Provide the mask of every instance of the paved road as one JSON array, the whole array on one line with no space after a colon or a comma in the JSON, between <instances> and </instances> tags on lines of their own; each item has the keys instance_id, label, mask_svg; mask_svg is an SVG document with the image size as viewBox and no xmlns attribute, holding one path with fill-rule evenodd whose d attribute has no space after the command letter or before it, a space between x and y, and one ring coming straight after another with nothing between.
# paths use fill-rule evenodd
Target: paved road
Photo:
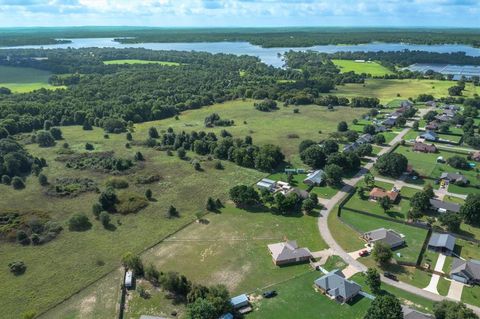
<instances>
[{"instance_id":1,"label":"paved road","mask_svg":"<svg viewBox=\"0 0 480 319\"><path fill-rule=\"evenodd\" d=\"M333 251L352 267L356 268L359 271L366 271L367 267L350 256L335 240L328 226L328 217L334 208L349 192L353 191L354 186L361 180L363 176L374 165L374 161L367 163L351 180L345 180L345 186L333 197L324 205L324 209L321 211L321 215L318 219L318 225L319 231L323 239ZM382 274L381 278L382 282L386 283L413 294L435 301L442 301L450 298L444 297L400 281L394 281L385 277ZM386 153L391 150L396 143L401 141L404 135L408 132L409 128L406 128L399 133L390 143L388 147L383 148L378 154L381 155ZM467 304L467 306L480 315L480 307ZM430 109L425 109L421 114L425 114Z\"/></svg>"}]
</instances>

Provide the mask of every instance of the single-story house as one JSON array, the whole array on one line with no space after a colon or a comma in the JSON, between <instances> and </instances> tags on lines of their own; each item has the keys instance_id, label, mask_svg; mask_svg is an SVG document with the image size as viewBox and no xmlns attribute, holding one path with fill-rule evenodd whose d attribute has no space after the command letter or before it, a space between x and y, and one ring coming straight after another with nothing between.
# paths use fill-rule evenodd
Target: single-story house
<instances>
[{"instance_id":1,"label":"single-story house","mask_svg":"<svg viewBox=\"0 0 480 319\"><path fill-rule=\"evenodd\" d=\"M248 307L250 305L248 296L246 294L242 294L232 298L231 299L230 301L234 309L239 309L244 307Z\"/></svg>"},{"instance_id":2,"label":"single-story house","mask_svg":"<svg viewBox=\"0 0 480 319\"><path fill-rule=\"evenodd\" d=\"M415 151L427 153L436 153L437 151L437 149L435 145L433 144L428 145L428 144L420 142L415 142L413 146L413 151Z\"/></svg>"},{"instance_id":3,"label":"single-story house","mask_svg":"<svg viewBox=\"0 0 480 319\"><path fill-rule=\"evenodd\" d=\"M265 178L258 182L257 182L256 186L259 188L264 189L269 189L267 190L273 191L276 186L276 181L269 179Z\"/></svg>"},{"instance_id":4,"label":"single-story house","mask_svg":"<svg viewBox=\"0 0 480 319\"><path fill-rule=\"evenodd\" d=\"M390 127L395 126L396 122L396 119L390 117L386 119L381 123L387 127Z\"/></svg>"},{"instance_id":5,"label":"single-story house","mask_svg":"<svg viewBox=\"0 0 480 319\"><path fill-rule=\"evenodd\" d=\"M308 248L299 248L295 240L292 240L284 242L267 245L272 257L274 264L279 266L284 265L296 263L307 262L312 258L312 254Z\"/></svg>"},{"instance_id":6,"label":"single-story house","mask_svg":"<svg viewBox=\"0 0 480 319\"><path fill-rule=\"evenodd\" d=\"M460 107L456 105L446 105L442 108L448 110L459 111L460 109Z\"/></svg>"},{"instance_id":7,"label":"single-story house","mask_svg":"<svg viewBox=\"0 0 480 319\"><path fill-rule=\"evenodd\" d=\"M452 212L456 213L460 212L461 205L455 203L445 202L440 200L434 199L430 199L431 208L440 213Z\"/></svg>"},{"instance_id":8,"label":"single-story house","mask_svg":"<svg viewBox=\"0 0 480 319\"><path fill-rule=\"evenodd\" d=\"M435 319L433 315L423 313L405 306L402 306L403 316L404 319Z\"/></svg>"},{"instance_id":9,"label":"single-story house","mask_svg":"<svg viewBox=\"0 0 480 319\"><path fill-rule=\"evenodd\" d=\"M399 192L397 191L387 191L383 189L378 187L374 187L369 194L369 198L372 200L377 200L384 197L389 197L392 202L396 202L399 197Z\"/></svg>"},{"instance_id":10,"label":"single-story house","mask_svg":"<svg viewBox=\"0 0 480 319\"><path fill-rule=\"evenodd\" d=\"M441 122L448 122L452 119L451 118L445 115L439 115L435 116L435 119Z\"/></svg>"},{"instance_id":11,"label":"single-story house","mask_svg":"<svg viewBox=\"0 0 480 319\"><path fill-rule=\"evenodd\" d=\"M425 105L428 106L432 107L436 107L436 102L434 101L429 101L425 102Z\"/></svg>"},{"instance_id":12,"label":"single-story house","mask_svg":"<svg viewBox=\"0 0 480 319\"><path fill-rule=\"evenodd\" d=\"M452 279L463 283L470 284L480 284L480 260L462 260L458 258L454 258L450 274Z\"/></svg>"},{"instance_id":13,"label":"single-story house","mask_svg":"<svg viewBox=\"0 0 480 319\"><path fill-rule=\"evenodd\" d=\"M166 319L168 318L157 316L145 315L141 315L139 319Z\"/></svg>"},{"instance_id":14,"label":"single-story house","mask_svg":"<svg viewBox=\"0 0 480 319\"><path fill-rule=\"evenodd\" d=\"M353 143L347 144L347 145L343 147L343 152L348 152L355 151L359 146L359 144L355 142Z\"/></svg>"},{"instance_id":15,"label":"single-story house","mask_svg":"<svg viewBox=\"0 0 480 319\"><path fill-rule=\"evenodd\" d=\"M474 160L478 162L480 162L480 151L475 151L471 156L472 160Z\"/></svg>"},{"instance_id":16,"label":"single-story house","mask_svg":"<svg viewBox=\"0 0 480 319\"><path fill-rule=\"evenodd\" d=\"M450 255L454 250L454 249L456 238L448 234L433 233L429 241L428 245L428 249L438 252L445 253L443 254Z\"/></svg>"},{"instance_id":17,"label":"single-story house","mask_svg":"<svg viewBox=\"0 0 480 319\"><path fill-rule=\"evenodd\" d=\"M317 186L321 184L323 180L324 171L322 170L317 170L313 172L308 174L306 179L302 182L310 186Z\"/></svg>"},{"instance_id":18,"label":"single-story house","mask_svg":"<svg viewBox=\"0 0 480 319\"><path fill-rule=\"evenodd\" d=\"M434 131L438 129L439 127L439 123L436 121L432 121L428 123L425 128L428 130L432 130Z\"/></svg>"},{"instance_id":19,"label":"single-story house","mask_svg":"<svg viewBox=\"0 0 480 319\"><path fill-rule=\"evenodd\" d=\"M375 125L375 133L386 132L387 130L386 126L382 125Z\"/></svg>"},{"instance_id":20,"label":"single-story house","mask_svg":"<svg viewBox=\"0 0 480 319\"><path fill-rule=\"evenodd\" d=\"M430 141L434 141L438 140L438 136L435 132L431 131L426 131L426 132L420 135L420 137L426 140Z\"/></svg>"},{"instance_id":21,"label":"single-story house","mask_svg":"<svg viewBox=\"0 0 480 319\"><path fill-rule=\"evenodd\" d=\"M373 142L374 139L372 135L367 133L366 134L362 134L357 140L356 142L359 144L364 144Z\"/></svg>"},{"instance_id":22,"label":"single-story house","mask_svg":"<svg viewBox=\"0 0 480 319\"><path fill-rule=\"evenodd\" d=\"M370 244L374 244L377 242L383 242L389 246L393 249L404 245L405 241L404 236L391 229L380 228L363 234L363 238Z\"/></svg>"},{"instance_id":23,"label":"single-story house","mask_svg":"<svg viewBox=\"0 0 480 319\"><path fill-rule=\"evenodd\" d=\"M447 116L451 118L455 116L456 112L455 110L449 109L444 109L442 113L442 115L443 115Z\"/></svg>"},{"instance_id":24,"label":"single-story house","mask_svg":"<svg viewBox=\"0 0 480 319\"><path fill-rule=\"evenodd\" d=\"M128 290L129 289L133 287L133 272L130 270L128 270L125 275L125 286Z\"/></svg>"},{"instance_id":25,"label":"single-story house","mask_svg":"<svg viewBox=\"0 0 480 319\"><path fill-rule=\"evenodd\" d=\"M325 294L338 301L342 303L345 303L354 298L361 290L361 286L354 282L349 280L345 279L343 273L339 270L334 270L314 281L315 285Z\"/></svg>"},{"instance_id":26,"label":"single-story house","mask_svg":"<svg viewBox=\"0 0 480 319\"><path fill-rule=\"evenodd\" d=\"M440 179L443 180L453 183L460 182L466 184L468 184L469 181L468 180L465 176L459 173L449 173L445 172L441 174Z\"/></svg>"}]
</instances>

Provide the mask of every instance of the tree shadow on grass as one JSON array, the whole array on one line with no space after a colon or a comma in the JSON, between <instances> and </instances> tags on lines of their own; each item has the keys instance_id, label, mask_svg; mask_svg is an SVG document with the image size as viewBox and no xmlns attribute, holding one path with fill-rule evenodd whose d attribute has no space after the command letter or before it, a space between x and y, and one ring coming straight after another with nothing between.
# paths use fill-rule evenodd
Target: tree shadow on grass
<instances>
[{"instance_id":1,"label":"tree shadow on grass","mask_svg":"<svg viewBox=\"0 0 480 319\"><path fill-rule=\"evenodd\" d=\"M362 295L358 294L359 295L356 295L353 299L349 300L346 304L350 306L353 306L359 302L364 298L366 298Z\"/></svg>"},{"instance_id":2,"label":"tree shadow on grass","mask_svg":"<svg viewBox=\"0 0 480 319\"><path fill-rule=\"evenodd\" d=\"M404 214L400 213L401 212L391 211L387 211L386 214L387 215L392 218L398 219L397 218L403 219L405 218Z\"/></svg>"}]
</instances>

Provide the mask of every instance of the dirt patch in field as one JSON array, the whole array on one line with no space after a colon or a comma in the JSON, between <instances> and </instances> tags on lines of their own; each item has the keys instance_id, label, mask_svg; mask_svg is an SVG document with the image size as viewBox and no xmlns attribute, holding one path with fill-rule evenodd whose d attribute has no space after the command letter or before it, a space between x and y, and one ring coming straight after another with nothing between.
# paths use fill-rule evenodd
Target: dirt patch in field
<instances>
[{"instance_id":1,"label":"dirt patch in field","mask_svg":"<svg viewBox=\"0 0 480 319\"><path fill-rule=\"evenodd\" d=\"M212 274L211 281L219 283L226 285L229 290L235 290L237 286L241 283L244 278L250 271L252 267L252 263L246 263L239 269L233 269L233 267L216 272Z\"/></svg>"},{"instance_id":2,"label":"dirt patch in field","mask_svg":"<svg viewBox=\"0 0 480 319\"><path fill-rule=\"evenodd\" d=\"M96 303L97 299L95 295L91 295L93 296L89 296L82 300L80 307L80 317L83 318L91 314Z\"/></svg>"}]
</instances>

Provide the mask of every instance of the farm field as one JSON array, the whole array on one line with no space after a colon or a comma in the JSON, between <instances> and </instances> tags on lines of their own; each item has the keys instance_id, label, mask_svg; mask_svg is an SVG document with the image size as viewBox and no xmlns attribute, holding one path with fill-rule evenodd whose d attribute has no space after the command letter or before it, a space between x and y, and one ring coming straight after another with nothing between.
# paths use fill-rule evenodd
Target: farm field
<instances>
[{"instance_id":1,"label":"farm field","mask_svg":"<svg viewBox=\"0 0 480 319\"><path fill-rule=\"evenodd\" d=\"M30 92L42 88L50 89L54 89L65 88L62 86L53 86L48 83L48 80L51 74L50 72L36 69L32 68L20 67L0 66L0 87L4 87L9 88L12 92L17 93L21 93Z\"/></svg>"},{"instance_id":2,"label":"farm field","mask_svg":"<svg viewBox=\"0 0 480 319\"><path fill-rule=\"evenodd\" d=\"M348 72L352 71L358 74L364 73L369 74L373 76L381 76L390 74L394 73L388 69L380 64L376 62L371 61L363 63L356 62L352 60L343 60L333 59L332 61L335 65L339 67L342 73Z\"/></svg>"},{"instance_id":3,"label":"farm field","mask_svg":"<svg viewBox=\"0 0 480 319\"><path fill-rule=\"evenodd\" d=\"M368 298L361 297L354 299L352 303L341 305L318 292L313 289L313 281L322 276L321 272L316 271L310 272L302 276L271 287L270 289L275 289L278 293L277 297L269 299L263 299L253 304L255 310L245 318L249 319L264 318L281 319L294 318L300 314L306 318L317 318L320 312L327 318L347 318L358 319L363 318L371 302Z\"/></svg>"},{"instance_id":4,"label":"farm field","mask_svg":"<svg viewBox=\"0 0 480 319\"><path fill-rule=\"evenodd\" d=\"M396 95L399 94L401 98L406 99L410 97L414 98L423 93L426 94L431 94L438 98L448 96L448 88L454 85L457 82L451 81L425 80L417 80L413 79L399 80L395 79L391 80L375 79L367 79L364 84L346 84L342 86L338 86L336 90L328 94L332 94L349 98L357 96L378 97L383 105L394 99L400 98ZM472 97L475 93L479 93L479 89L471 84L467 84L464 96L468 97Z\"/></svg>"},{"instance_id":5,"label":"farm field","mask_svg":"<svg viewBox=\"0 0 480 319\"><path fill-rule=\"evenodd\" d=\"M161 61L139 60L141 59L121 59L117 60L112 60L104 61L104 64L110 65L115 64L158 64L168 66L180 66L181 64L177 62Z\"/></svg>"},{"instance_id":6,"label":"farm field","mask_svg":"<svg viewBox=\"0 0 480 319\"><path fill-rule=\"evenodd\" d=\"M0 279L4 288L0 304L5 313L21 313L30 309L40 313L76 291L118 267L121 256L128 251L139 252L150 246L194 219L194 213L203 210L207 196L218 197L226 201L228 189L238 183L252 184L265 174L259 172L239 167L228 162L224 163L225 170L217 170L213 168L213 162L201 162L205 172L196 172L190 163L148 148L125 148L125 134L116 135L112 134L109 139L103 139L104 131L96 128L92 131L84 131L78 126L62 127L64 139L53 148L40 148L34 144L28 145L28 150L35 156L44 157L50 165L43 171L52 183L58 177L88 177L97 182L100 189L104 189L105 181L110 175L86 170L67 169L63 163L54 160L57 156L56 151L62 148L61 143L68 142L72 149L81 149L85 142L91 142L97 150L115 150L115 156L132 158L135 151L140 150L146 159L145 164L127 176L131 186L126 190L117 191L119 194L143 196L147 188L151 188L155 199L146 208L135 214L123 215L111 215L115 230L106 230L99 222L94 220L91 210L92 204L98 200L98 194L91 192L72 198L53 197L46 195L34 176L28 177L25 190L16 191L10 186L0 185L1 196L0 206L21 212L34 210L48 213L52 219L60 223L64 229L56 239L44 245L23 247L18 244L2 244L2 261L23 260L28 267L24 275L17 277L8 272L0 272ZM83 232L69 231L66 222L75 213L86 213L93 225L91 229ZM161 176L160 182L148 185L135 185L136 177L147 176L157 174ZM164 217L168 207L173 204L180 213L180 218L168 219ZM134 133L134 139L146 139L142 133ZM41 290L42 294L36 294Z\"/></svg>"},{"instance_id":7,"label":"farm field","mask_svg":"<svg viewBox=\"0 0 480 319\"><path fill-rule=\"evenodd\" d=\"M278 110L271 112L262 112L254 109L254 100L241 101L236 100L184 112L179 117L179 121L172 118L153 122L138 124L136 131L146 136L149 127L154 126L164 129L171 127L176 131L199 131L214 132L218 135L224 128L235 137L252 136L254 144L264 144L269 143L280 146L286 155L288 160L298 153L298 144L305 139L319 140L327 138L329 133L336 131L338 122L342 119L350 123L354 118L358 118L366 111L362 109L356 109L339 107L331 112L324 107L313 105L299 106L299 113L293 114L293 107L284 107L280 106ZM235 125L228 127L205 128L204 119L213 113L218 113L221 118L234 120Z\"/></svg>"}]
</instances>

